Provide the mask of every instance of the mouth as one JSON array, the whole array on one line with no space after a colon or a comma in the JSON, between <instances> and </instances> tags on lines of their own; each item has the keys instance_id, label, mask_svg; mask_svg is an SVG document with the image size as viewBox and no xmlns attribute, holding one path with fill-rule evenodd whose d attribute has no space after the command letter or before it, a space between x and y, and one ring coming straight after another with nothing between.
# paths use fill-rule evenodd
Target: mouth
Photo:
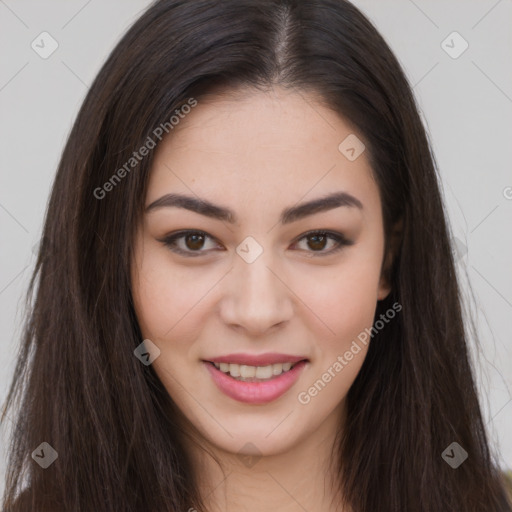
<instances>
[{"instance_id":1,"label":"mouth","mask_svg":"<svg viewBox=\"0 0 512 512\"><path fill-rule=\"evenodd\" d=\"M229 397L237 401L252 404L264 404L276 400L287 392L295 383L309 362L308 358L290 358L295 360L256 366L215 360L211 361L202 361L217 388Z\"/></svg>"},{"instance_id":2,"label":"mouth","mask_svg":"<svg viewBox=\"0 0 512 512\"><path fill-rule=\"evenodd\" d=\"M235 380L243 382L264 382L272 380L277 377L292 370L296 365L302 362L307 362L307 359L303 359L297 362L290 362L278 363L262 366L255 366L235 363L231 363L206 361L208 363Z\"/></svg>"}]
</instances>

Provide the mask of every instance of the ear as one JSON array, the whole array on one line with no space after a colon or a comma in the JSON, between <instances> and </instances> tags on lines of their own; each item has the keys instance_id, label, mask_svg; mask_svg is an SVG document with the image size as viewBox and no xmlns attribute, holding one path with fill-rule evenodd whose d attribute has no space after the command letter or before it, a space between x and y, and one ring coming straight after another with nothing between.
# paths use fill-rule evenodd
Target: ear
<instances>
[{"instance_id":1,"label":"ear","mask_svg":"<svg viewBox=\"0 0 512 512\"><path fill-rule=\"evenodd\" d=\"M391 269L395 258L399 248L402 237L403 227L403 220L401 217L395 224L391 230L390 241L388 251L384 258L381 270L381 274L379 282L377 298L379 301L385 299L391 291Z\"/></svg>"}]
</instances>

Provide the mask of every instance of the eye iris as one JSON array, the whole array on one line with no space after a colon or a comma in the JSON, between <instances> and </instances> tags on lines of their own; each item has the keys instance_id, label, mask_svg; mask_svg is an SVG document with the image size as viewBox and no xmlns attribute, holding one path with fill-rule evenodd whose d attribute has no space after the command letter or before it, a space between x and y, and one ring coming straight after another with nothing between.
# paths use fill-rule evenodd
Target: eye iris
<instances>
[{"instance_id":1,"label":"eye iris","mask_svg":"<svg viewBox=\"0 0 512 512\"><path fill-rule=\"evenodd\" d=\"M201 249L204 244L204 235L193 233L194 234L190 234L186 235L185 240L187 248L193 250ZM189 243L190 240L192 240L192 244Z\"/></svg>"},{"instance_id":2,"label":"eye iris","mask_svg":"<svg viewBox=\"0 0 512 512\"><path fill-rule=\"evenodd\" d=\"M309 235L308 237L308 241L309 247L313 249L319 250L324 249L327 238L325 235L313 234L315 235ZM313 247L310 243L312 239L316 239L316 241L313 241ZM318 242L318 239L320 239L320 242ZM320 245L317 244L319 243Z\"/></svg>"}]
</instances>

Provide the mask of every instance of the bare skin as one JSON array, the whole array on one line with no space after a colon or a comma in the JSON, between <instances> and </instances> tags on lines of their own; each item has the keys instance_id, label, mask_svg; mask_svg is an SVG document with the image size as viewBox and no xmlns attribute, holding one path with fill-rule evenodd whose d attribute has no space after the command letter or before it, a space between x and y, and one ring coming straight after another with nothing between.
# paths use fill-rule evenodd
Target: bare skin
<instances>
[{"instance_id":1,"label":"bare skin","mask_svg":"<svg viewBox=\"0 0 512 512\"><path fill-rule=\"evenodd\" d=\"M146 197L146 207L166 194L177 193L203 199L234 211L237 219L233 224L175 206L153 208L146 213L138 229L132 272L134 305L144 339L150 339L162 352L152 365L167 390L196 432L200 443L218 458L226 474L202 451L191 447L203 493L212 512L276 510L282 512L322 512L340 510L330 483L335 477L329 470L336 432L343 426L346 396L364 361L369 346L359 343L361 350L333 375L333 364L348 351L359 334L372 326L377 303L391 292L381 271L384 255L384 236L379 193L365 152L351 162L337 147L354 129L341 118L309 96L277 89L271 93L251 92L235 99L227 96L200 102L157 148ZM231 398L218 389L202 361L218 356L241 352L255 354L278 352L309 359L295 384L283 395L268 404L247 404ZM286 224L278 223L282 210L340 191L356 197L363 207L341 206L309 215ZM176 245L193 256L177 254L161 240L182 230L200 230L208 235L200 240L181 237ZM263 252L250 264L235 251L247 237L252 237ZM335 252L336 240L303 237L310 230L338 232L352 243ZM332 379L315 397L307 391L330 367Z\"/></svg>"}]
</instances>

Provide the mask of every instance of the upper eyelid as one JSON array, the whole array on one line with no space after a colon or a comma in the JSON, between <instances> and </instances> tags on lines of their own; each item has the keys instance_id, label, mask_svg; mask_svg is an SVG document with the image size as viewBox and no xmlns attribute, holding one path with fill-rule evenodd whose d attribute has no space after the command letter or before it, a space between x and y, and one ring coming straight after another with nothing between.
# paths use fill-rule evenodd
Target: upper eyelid
<instances>
[{"instance_id":1,"label":"upper eyelid","mask_svg":"<svg viewBox=\"0 0 512 512\"><path fill-rule=\"evenodd\" d=\"M197 230L191 229L189 230L178 231L165 236L160 240L178 239L185 236L189 234L197 234L204 235L209 238L218 242L219 240L214 236L202 230ZM324 233L328 235L338 236L349 242L349 241L343 233L334 231L329 229L313 229L305 232L297 236L294 240L299 240L310 234Z\"/></svg>"}]
</instances>

